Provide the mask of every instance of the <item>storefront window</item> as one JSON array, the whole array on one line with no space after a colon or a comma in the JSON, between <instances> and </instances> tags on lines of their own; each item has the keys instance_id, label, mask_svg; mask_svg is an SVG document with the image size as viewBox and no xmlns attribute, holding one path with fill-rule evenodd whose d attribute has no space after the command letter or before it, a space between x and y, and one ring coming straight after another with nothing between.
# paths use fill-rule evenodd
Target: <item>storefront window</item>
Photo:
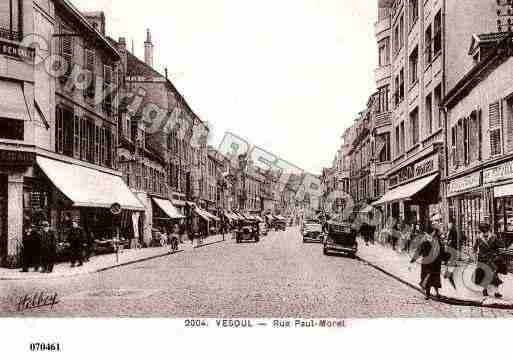
<instances>
[{"instance_id":1,"label":"storefront window","mask_svg":"<svg viewBox=\"0 0 513 359\"><path fill-rule=\"evenodd\" d=\"M513 197L503 197L505 198L500 198L496 200L495 207L495 213L497 228L498 233L513 233Z\"/></svg>"},{"instance_id":2,"label":"storefront window","mask_svg":"<svg viewBox=\"0 0 513 359\"><path fill-rule=\"evenodd\" d=\"M485 201L484 201L481 193L477 192L459 197L458 204L460 208L459 225L462 235L463 233L461 244L463 251L470 254L472 250L473 245L479 234L479 223L484 221L485 205Z\"/></svg>"}]
</instances>

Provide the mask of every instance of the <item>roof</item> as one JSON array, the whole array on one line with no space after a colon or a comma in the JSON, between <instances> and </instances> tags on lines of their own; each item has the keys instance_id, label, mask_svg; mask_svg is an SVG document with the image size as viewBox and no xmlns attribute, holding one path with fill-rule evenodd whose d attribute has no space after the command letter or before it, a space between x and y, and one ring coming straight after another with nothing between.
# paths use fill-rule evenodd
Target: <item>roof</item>
<instances>
[{"instance_id":1,"label":"roof","mask_svg":"<svg viewBox=\"0 0 513 359\"><path fill-rule=\"evenodd\" d=\"M513 56L512 49L512 40L513 36L509 36L504 38L494 46L488 55L481 61L476 64L451 90L447 94L442 103L442 107L448 108L452 108L496 68L509 57Z\"/></svg>"},{"instance_id":2,"label":"roof","mask_svg":"<svg viewBox=\"0 0 513 359\"><path fill-rule=\"evenodd\" d=\"M105 46L117 59L120 59L120 55L115 46L102 34L98 30L93 27L85 17L70 1L66 0L55 0L56 5L60 5L70 12L88 32L94 36L98 42Z\"/></svg>"}]
</instances>

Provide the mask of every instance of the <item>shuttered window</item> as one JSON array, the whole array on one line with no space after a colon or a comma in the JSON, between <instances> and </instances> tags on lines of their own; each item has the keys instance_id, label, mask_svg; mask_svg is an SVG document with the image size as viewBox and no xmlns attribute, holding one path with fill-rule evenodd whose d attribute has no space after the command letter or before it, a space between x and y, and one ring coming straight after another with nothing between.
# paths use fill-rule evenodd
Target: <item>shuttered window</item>
<instances>
[{"instance_id":1,"label":"shuttered window","mask_svg":"<svg viewBox=\"0 0 513 359\"><path fill-rule=\"evenodd\" d=\"M496 102L489 105L489 130L490 146L490 150L491 156L496 156L502 154L502 141L501 118L500 103Z\"/></svg>"},{"instance_id":2,"label":"shuttered window","mask_svg":"<svg viewBox=\"0 0 513 359\"><path fill-rule=\"evenodd\" d=\"M508 153L513 153L513 97L509 97L505 102L506 110L505 118L506 128L506 134L505 136L507 140L507 149Z\"/></svg>"},{"instance_id":3,"label":"shuttered window","mask_svg":"<svg viewBox=\"0 0 513 359\"><path fill-rule=\"evenodd\" d=\"M458 121L457 129L458 133L457 132L458 140L456 147L457 147L458 165L464 165L464 127L463 118Z\"/></svg>"},{"instance_id":4,"label":"shuttered window","mask_svg":"<svg viewBox=\"0 0 513 359\"><path fill-rule=\"evenodd\" d=\"M104 65L104 84L103 89L104 93L103 106L104 109L109 115L112 111L112 92L113 74L112 67L107 65Z\"/></svg>"},{"instance_id":5,"label":"shuttered window","mask_svg":"<svg viewBox=\"0 0 513 359\"><path fill-rule=\"evenodd\" d=\"M95 94L96 79L95 70L95 54L93 50L85 49L84 54L85 54L84 65L85 69L89 74L89 78L90 82L88 87L86 88L85 92L85 96L90 98L94 98Z\"/></svg>"},{"instance_id":6,"label":"shuttered window","mask_svg":"<svg viewBox=\"0 0 513 359\"><path fill-rule=\"evenodd\" d=\"M458 141L457 130L457 126L453 126L451 130L451 136L452 140L451 151L452 164L454 168L458 167L458 160L457 145Z\"/></svg>"},{"instance_id":7,"label":"shuttered window","mask_svg":"<svg viewBox=\"0 0 513 359\"><path fill-rule=\"evenodd\" d=\"M73 65L74 47L74 38L71 33L61 26L60 31L60 54L64 62L63 66L66 66L67 71L65 75L60 79L64 81L68 79L71 74Z\"/></svg>"}]
</instances>

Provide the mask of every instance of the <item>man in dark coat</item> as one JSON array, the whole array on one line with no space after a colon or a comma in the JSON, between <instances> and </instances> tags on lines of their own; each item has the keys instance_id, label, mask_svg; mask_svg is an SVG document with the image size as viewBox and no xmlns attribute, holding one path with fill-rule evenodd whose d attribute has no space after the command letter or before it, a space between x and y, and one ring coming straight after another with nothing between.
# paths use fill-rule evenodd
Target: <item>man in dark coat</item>
<instances>
[{"instance_id":1,"label":"man in dark coat","mask_svg":"<svg viewBox=\"0 0 513 359\"><path fill-rule=\"evenodd\" d=\"M76 262L78 262L78 266L82 266L83 262L82 253L85 240L84 230L78 225L78 220L74 219L72 223L72 226L68 234L68 242L70 243L71 259L71 267L74 267Z\"/></svg>"},{"instance_id":2,"label":"man in dark coat","mask_svg":"<svg viewBox=\"0 0 513 359\"><path fill-rule=\"evenodd\" d=\"M54 232L50 229L50 225L46 220L42 224L41 240L42 256L42 269L44 273L52 273L57 254L57 243L56 238Z\"/></svg>"},{"instance_id":3,"label":"man in dark coat","mask_svg":"<svg viewBox=\"0 0 513 359\"><path fill-rule=\"evenodd\" d=\"M22 272L29 272L29 267L33 265L36 272L39 268L39 261L40 241L39 234L31 224L27 224L23 237L22 256Z\"/></svg>"}]
</instances>

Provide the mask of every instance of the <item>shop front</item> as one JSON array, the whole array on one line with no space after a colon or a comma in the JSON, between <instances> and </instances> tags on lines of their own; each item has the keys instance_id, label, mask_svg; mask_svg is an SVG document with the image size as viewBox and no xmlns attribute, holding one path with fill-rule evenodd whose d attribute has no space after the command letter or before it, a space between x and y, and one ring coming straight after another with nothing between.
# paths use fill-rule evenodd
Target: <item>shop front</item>
<instances>
[{"instance_id":1,"label":"shop front","mask_svg":"<svg viewBox=\"0 0 513 359\"><path fill-rule=\"evenodd\" d=\"M184 224L186 216L182 214L178 208L174 206L171 201L163 198L152 197L153 207L153 227L158 228L165 231L171 230L175 224Z\"/></svg>"},{"instance_id":2,"label":"shop front","mask_svg":"<svg viewBox=\"0 0 513 359\"><path fill-rule=\"evenodd\" d=\"M118 238L129 246L134 243L133 238L140 238L140 214L146 210L121 178L115 175L89 168L44 157L38 156L36 160L34 185L24 200L27 208L34 213L40 213L39 218L49 220L58 237L59 242L65 242L67 231L72 220L78 220L81 226L92 241L107 242ZM111 208L114 204L119 204L121 211L120 215L112 213Z\"/></svg>"},{"instance_id":3,"label":"shop front","mask_svg":"<svg viewBox=\"0 0 513 359\"><path fill-rule=\"evenodd\" d=\"M513 243L513 161L509 161L499 165L483 170L483 185L488 189L490 194L491 208L493 208L492 217L495 233L505 241L508 247Z\"/></svg>"},{"instance_id":4,"label":"shop front","mask_svg":"<svg viewBox=\"0 0 513 359\"><path fill-rule=\"evenodd\" d=\"M467 175L457 178L455 178L448 182L447 190L448 208L448 221L456 226L458 233L458 246L461 251L469 256L472 255L472 248L479 233L479 224L484 221L490 221L489 201L488 203L489 192L482 186L482 171L476 171Z\"/></svg>"},{"instance_id":5,"label":"shop front","mask_svg":"<svg viewBox=\"0 0 513 359\"><path fill-rule=\"evenodd\" d=\"M380 208L385 218L392 218L405 221L411 224L420 224L424 226L428 224L433 215L433 209L439 207L440 201L440 157L437 152L420 159L403 167L389 176L389 189L382 198L372 204L373 207Z\"/></svg>"}]
</instances>

